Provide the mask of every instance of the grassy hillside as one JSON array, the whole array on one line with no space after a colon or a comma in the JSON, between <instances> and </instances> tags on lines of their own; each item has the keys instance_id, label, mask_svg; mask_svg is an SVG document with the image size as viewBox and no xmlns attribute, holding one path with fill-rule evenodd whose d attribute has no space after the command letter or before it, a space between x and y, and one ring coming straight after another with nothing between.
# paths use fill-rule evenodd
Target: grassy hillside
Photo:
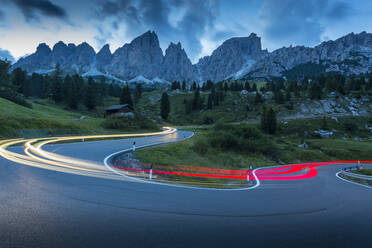
<instances>
[{"instance_id":1,"label":"grassy hillside","mask_svg":"<svg viewBox=\"0 0 372 248\"><path fill-rule=\"evenodd\" d=\"M0 97L0 138L9 137L30 137L54 135L69 134L89 134L99 132L101 133L106 131L100 126L103 119L98 112L94 113L83 112L74 112L64 109L57 105L50 104L46 101L36 102L29 101L32 105L32 109L21 106L4 99Z\"/></svg>"},{"instance_id":2,"label":"grassy hillside","mask_svg":"<svg viewBox=\"0 0 372 248\"><path fill-rule=\"evenodd\" d=\"M273 135L262 134L259 129L259 125L254 123L248 124L223 125L219 124L212 128L195 130L196 134L192 139L179 143L170 145L143 149L136 151L135 156L142 162L151 164L170 165L191 165L221 168L247 168L250 164L254 167L259 167L283 163L287 164L292 163L339 160L371 160L372 143L370 139L371 134L366 125L372 125L372 117L341 117L338 121L327 119L325 123L323 119L296 120L281 122L277 134ZM315 132L321 129L332 130L333 134L328 138L322 138Z\"/></svg>"},{"instance_id":3,"label":"grassy hillside","mask_svg":"<svg viewBox=\"0 0 372 248\"><path fill-rule=\"evenodd\" d=\"M249 95L242 97L239 92L227 92L224 101L217 106L213 106L213 109L209 110L204 109L200 111L194 111L189 114L185 114L185 101L192 101L194 94L192 93L182 92L178 93L174 92L169 92L169 97L171 105L171 110L168 121L170 123L176 125L205 124L210 124L222 120L226 122L232 122L241 121L245 119L256 119L261 110L259 107L251 105L254 101L254 95ZM154 91L144 94L136 107L140 112L154 120L160 122L162 121L159 115L160 111L160 102L161 92ZM208 93L201 92L202 103L207 104Z\"/></svg>"}]
</instances>

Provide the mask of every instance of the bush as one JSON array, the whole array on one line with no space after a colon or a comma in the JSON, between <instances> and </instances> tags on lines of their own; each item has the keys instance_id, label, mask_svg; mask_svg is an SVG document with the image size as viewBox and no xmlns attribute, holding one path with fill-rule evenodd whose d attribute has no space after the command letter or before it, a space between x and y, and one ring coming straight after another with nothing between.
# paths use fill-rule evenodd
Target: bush
<instances>
[{"instance_id":1,"label":"bush","mask_svg":"<svg viewBox=\"0 0 372 248\"><path fill-rule=\"evenodd\" d=\"M194 151L199 154L202 155L206 155L204 154L208 153L210 147L208 142L204 139L199 139L193 144L192 148L193 150Z\"/></svg>"},{"instance_id":2,"label":"bush","mask_svg":"<svg viewBox=\"0 0 372 248\"><path fill-rule=\"evenodd\" d=\"M241 150L240 146L240 142L239 138L234 135L230 132L224 131L217 131L215 132L214 132L208 136L208 141L212 147L222 150L233 151L237 151Z\"/></svg>"},{"instance_id":3,"label":"bush","mask_svg":"<svg viewBox=\"0 0 372 248\"><path fill-rule=\"evenodd\" d=\"M358 130L358 125L356 123L349 119L345 120L342 124L345 130L348 131L353 132Z\"/></svg>"},{"instance_id":4,"label":"bush","mask_svg":"<svg viewBox=\"0 0 372 248\"><path fill-rule=\"evenodd\" d=\"M213 132L207 136L208 142L212 147L221 150L243 153L259 153L270 156L276 158L279 154L279 150L276 144L269 138L261 133L261 131L254 127L250 126L246 124L234 125L230 125L221 123L217 123L214 127Z\"/></svg>"},{"instance_id":5,"label":"bush","mask_svg":"<svg viewBox=\"0 0 372 248\"><path fill-rule=\"evenodd\" d=\"M157 131L161 129L152 121L144 117L140 116L136 114L134 118L132 118L128 116L115 116L107 118L102 124L102 127L106 129L112 129L124 131L150 130L155 131Z\"/></svg>"},{"instance_id":6,"label":"bush","mask_svg":"<svg viewBox=\"0 0 372 248\"><path fill-rule=\"evenodd\" d=\"M19 105L29 108L32 108L32 105L27 102L22 95L19 94L13 91L1 90L0 91L0 97L1 97Z\"/></svg>"},{"instance_id":7,"label":"bush","mask_svg":"<svg viewBox=\"0 0 372 248\"><path fill-rule=\"evenodd\" d=\"M214 123L214 119L213 118L209 116L205 116L203 120L203 124L210 125L208 124L213 124Z\"/></svg>"}]
</instances>

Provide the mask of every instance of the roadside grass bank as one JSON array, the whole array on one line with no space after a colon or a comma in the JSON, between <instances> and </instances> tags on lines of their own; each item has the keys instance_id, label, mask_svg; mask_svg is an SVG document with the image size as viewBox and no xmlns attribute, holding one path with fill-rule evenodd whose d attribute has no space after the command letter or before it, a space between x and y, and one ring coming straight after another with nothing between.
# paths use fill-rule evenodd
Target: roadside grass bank
<instances>
[{"instance_id":1,"label":"roadside grass bank","mask_svg":"<svg viewBox=\"0 0 372 248\"><path fill-rule=\"evenodd\" d=\"M365 180L352 177L344 175L341 172L340 176L345 179L351 181L364 185L371 186L372 188L372 181L370 180Z\"/></svg>"},{"instance_id":2,"label":"roadside grass bank","mask_svg":"<svg viewBox=\"0 0 372 248\"><path fill-rule=\"evenodd\" d=\"M368 176L372 176L372 169L361 169L353 172L354 173Z\"/></svg>"},{"instance_id":3,"label":"roadside grass bank","mask_svg":"<svg viewBox=\"0 0 372 248\"><path fill-rule=\"evenodd\" d=\"M371 125L372 117L342 117L337 121L330 119L293 120L280 123L278 132L274 135L268 135L261 132L259 124L227 124L219 123L209 128L194 129L195 135L192 139L169 145L151 148L147 148L136 151L135 155L141 162L164 165L192 165L216 168L224 168L231 169L248 168L251 164L254 168L282 164L339 160L370 160L372 156L370 151L372 151L371 132L365 125ZM333 134L326 138L319 135L318 130L331 130Z\"/></svg>"},{"instance_id":4,"label":"roadside grass bank","mask_svg":"<svg viewBox=\"0 0 372 248\"><path fill-rule=\"evenodd\" d=\"M14 103L0 97L0 138L16 138L20 137L24 138L45 137L67 135L83 135L106 134L114 134L122 132L154 131L160 129L157 125L143 117L139 118L136 117L133 121L128 119L113 118L103 119L104 106L98 106L94 111L89 111L82 109L78 111L73 111L62 106L51 103L47 100L27 100L32 108L25 107ZM105 104L112 104L118 100L109 98Z\"/></svg>"}]
</instances>

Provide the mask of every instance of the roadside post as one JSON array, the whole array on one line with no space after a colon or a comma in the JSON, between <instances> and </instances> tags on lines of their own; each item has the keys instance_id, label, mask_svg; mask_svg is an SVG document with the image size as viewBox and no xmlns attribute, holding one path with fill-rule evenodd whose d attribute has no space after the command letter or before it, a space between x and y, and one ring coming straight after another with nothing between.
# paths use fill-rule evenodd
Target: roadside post
<instances>
[{"instance_id":1,"label":"roadside post","mask_svg":"<svg viewBox=\"0 0 372 248\"><path fill-rule=\"evenodd\" d=\"M149 175L149 180L152 180L152 174L153 166L151 163Z\"/></svg>"}]
</instances>

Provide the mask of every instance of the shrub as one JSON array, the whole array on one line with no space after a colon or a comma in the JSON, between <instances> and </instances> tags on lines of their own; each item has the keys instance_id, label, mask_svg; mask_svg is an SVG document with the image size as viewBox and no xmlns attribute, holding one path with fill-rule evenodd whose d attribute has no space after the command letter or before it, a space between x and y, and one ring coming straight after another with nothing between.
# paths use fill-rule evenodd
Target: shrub
<instances>
[{"instance_id":1,"label":"shrub","mask_svg":"<svg viewBox=\"0 0 372 248\"><path fill-rule=\"evenodd\" d=\"M152 121L148 119L137 114L136 114L134 118L132 118L128 116L115 116L107 118L102 124L102 127L108 129L112 129L124 131L128 131L147 130L160 130L160 128Z\"/></svg>"},{"instance_id":2,"label":"shrub","mask_svg":"<svg viewBox=\"0 0 372 248\"><path fill-rule=\"evenodd\" d=\"M358 130L358 125L356 123L349 119L346 119L342 124L345 130L348 131L353 132Z\"/></svg>"},{"instance_id":3,"label":"shrub","mask_svg":"<svg viewBox=\"0 0 372 248\"><path fill-rule=\"evenodd\" d=\"M203 124L210 125L208 124L213 124L214 123L214 119L213 118L209 116L205 116L203 120Z\"/></svg>"},{"instance_id":4,"label":"shrub","mask_svg":"<svg viewBox=\"0 0 372 248\"><path fill-rule=\"evenodd\" d=\"M208 153L210 147L208 142L204 139L200 139L200 137L193 145L192 147L193 151L194 151L199 154L202 155L206 154L207 153Z\"/></svg>"},{"instance_id":5,"label":"shrub","mask_svg":"<svg viewBox=\"0 0 372 248\"><path fill-rule=\"evenodd\" d=\"M0 90L0 97L1 97L19 105L29 108L32 108L32 105L25 100L23 96L19 94L14 91Z\"/></svg>"}]
</instances>

